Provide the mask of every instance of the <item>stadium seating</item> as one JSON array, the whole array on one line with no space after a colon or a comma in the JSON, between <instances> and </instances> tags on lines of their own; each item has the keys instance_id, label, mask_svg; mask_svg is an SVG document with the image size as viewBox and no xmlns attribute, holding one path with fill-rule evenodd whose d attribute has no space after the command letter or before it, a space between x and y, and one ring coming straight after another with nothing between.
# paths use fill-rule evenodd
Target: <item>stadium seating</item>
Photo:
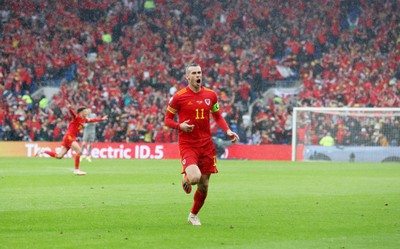
<instances>
[{"instance_id":1,"label":"stadium seating","mask_svg":"<svg viewBox=\"0 0 400 249\"><path fill-rule=\"evenodd\" d=\"M43 0L35 1L7 1L1 6L0 83L2 105L0 140L59 141L68 123L65 106L66 100L96 108L97 115L110 114L109 122L97 125L99 141L121 142L125 141L176 142L176 134L162 126L167 101L175 90L184 86L184 65L194 61L203 67L205 84L218 93L226 119L242 136L241 143L255 143L253 136L260 134L257 143L290 143L285 130L286 119L290 118L289 107L304 105L313 106L340 106L399 107L400 47L399 5L391 1L308 1L304 0L284 1L173 1L158 0L153 11L146 11L142 1L88 0L77 2ZM40 108L38 104L42 96L33 97L34 103L31 108L21 97L27 93L32 93L49 82L56 82L62 91L51 99L47 108ZM289 82L296 79L302 82L297 96L275 96L263 100L264 93L280 81ZM247 113L251 118L251 126L244 125L243 118Z\"/></svg>"}]
</instances>

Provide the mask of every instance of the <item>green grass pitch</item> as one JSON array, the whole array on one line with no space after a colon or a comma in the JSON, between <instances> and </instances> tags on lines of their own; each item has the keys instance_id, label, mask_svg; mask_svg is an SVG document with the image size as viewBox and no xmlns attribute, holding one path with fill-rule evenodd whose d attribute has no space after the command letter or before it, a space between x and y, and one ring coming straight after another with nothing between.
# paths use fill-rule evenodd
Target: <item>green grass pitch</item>
<instances>
[{"instance_id":1,"label":"green grass pitch","mask_svg":"<svg viewBox=\"0 0 400 249\"><path fill-rule=\"evenodd\" d=\"M367 249L400 248L400 165L396 163L377 164L373 163L307 163L219 160L218 165L219 173L211 177L208 198L199 215L202 222L202 227L193 227L185 222L192 203L193 193L187 196L181 188L180 163L176 160L95 160L91 163L83 161L80 168L89 174L85 176L72 175L73 159L28 158L24 159L0 158L0 248L97 248L238 248L279 248L308 249L335 248Z\"/></svg>"}]
</instances>

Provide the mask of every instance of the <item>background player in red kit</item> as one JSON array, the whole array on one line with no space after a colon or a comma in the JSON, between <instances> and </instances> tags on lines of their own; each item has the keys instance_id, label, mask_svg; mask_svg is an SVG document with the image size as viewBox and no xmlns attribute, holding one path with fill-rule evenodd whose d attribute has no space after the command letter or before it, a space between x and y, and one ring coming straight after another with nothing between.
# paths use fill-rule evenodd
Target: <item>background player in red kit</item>
<instances>
[{"instance_id":1,"label":"background player in red kit","mask_svg":"<svg viewBox=\"0 0 400 249\"><path fill-rule=\"evenodd\" d=\"M107 120L107 116L103 116L102 118L97 118L89 119L86 117L90 114L90 110L86 107L79 107L76 113L71 107L71 105L67 105L72 116L72 120L69 124L68 129L66 133L63 138L62 144L62 148L58 154L52 151L45 151L42 147L37 155L40 155L44 153L54 158L58 159L62 159L65 155L71 148L76 153L75 158L75 165L74 174L79 175L83 175L87 174L79 169L80 157L82 154L82 150L76 139L80 131L83 127L83 123L99 122L105 120Z\"/></svg>"},{"instance_id":2,"label":"background player in red kit","mask_svg":"<svg viewBox=\"0 0 400 249\"><path fill-rule=\"evenodd\" d=\"M219 108L217 94L212 90L202 86L202 71L200 66L196 64L190 64L186 69L185 76L188 82L188 86L177 92L170 100L167 109L164 122L168 127L179 130L178 141L179 139L179 148L183 170L183 177L182 186L185 192L189 194L192 189L192 185L197 184L197 189L194 195L194 202L188 218L188 222L193 225L201 225L200 221L197 215L203 205L207 195L210 176L210 174L218 172L216 165L216 151L212 139L210 128L210 112L218 125L232 140L232 142L237 142L239 139L238 135L231 130L222 116ZM178 113L178 123L173 119Z\"/></svg>"}]
</instances>

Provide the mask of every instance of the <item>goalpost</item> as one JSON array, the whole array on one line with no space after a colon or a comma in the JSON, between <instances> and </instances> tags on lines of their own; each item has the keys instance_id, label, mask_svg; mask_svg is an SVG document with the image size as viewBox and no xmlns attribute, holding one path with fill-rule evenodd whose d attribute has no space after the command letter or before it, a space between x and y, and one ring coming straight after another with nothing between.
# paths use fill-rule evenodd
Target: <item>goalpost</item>
<instances>
[{"instance_id":1,"label":"goalpost","mask_svg":"<svg viewBox=\"0 0 400 249\"><path fill-rule=\"evenodd\" d=\"M354 162L400 162L400 108L353 108L343 107L339 108L329 107L295 107L293 110L292 155L292 161L331 161Z\"/></svg>"}]
</instances>

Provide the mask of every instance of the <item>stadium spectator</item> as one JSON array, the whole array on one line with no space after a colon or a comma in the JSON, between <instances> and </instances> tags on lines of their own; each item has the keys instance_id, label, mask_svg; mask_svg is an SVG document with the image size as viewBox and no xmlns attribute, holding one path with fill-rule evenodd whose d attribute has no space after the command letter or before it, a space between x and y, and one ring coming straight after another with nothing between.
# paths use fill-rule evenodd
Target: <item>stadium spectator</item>
<instances>
[{"instance_id":1,"label":"stadium spectator","mask_svg":"<svg viewBox=\"0 0 400 249\"><path fill-rule=\"evenodd\" d=\"M330 132L327 132L325 136L320 140L319 144L323 146L334 146L335 144L334 138L332 136Z\"/></svg>"},{"instance_id":2,"label":"stadium spectator","mask_svg":"<svg viewBox=\"0 0 400 249\"><path fill-rule=\"evenodd\" d=\"M349 5L347 1L295 1L290 3L265 1L261 2L238 0L233 4L228 1L203 1L196 3L181 1L153 1L157 4L152 15L145 14L144 1L122 1L114 0L90 1L89 7L46 0L32 3L20 8L12 1L4 2L0 51L4 55L0 59L0 84L4 110L7 114L14 104L7 104L20 101L24 91L29 90L35 102L34 92L43 85L50 84L58 85L60 78L68 79L64 84L64 91L48 102L55 102L59 109L65 107L64 101L72 92L108 114L111 109L106 106L113 102L123 108L122 92L133 96L132 112L144 112L142 103L148 102L147 98L140 99L135 96L146 88L145 96L160 91L159 99L166 100L173 95L167 92L171 87L180 88L185 83L179 66L191 60L205 66L205 84L219 92L224 92L228 96L238 95L235 102L240 103L240 111L249 109L251 102L260 97L276 81L284 78L276 66L286 66L304 81L304 86L299 94L299 102L308 102L310 106L331 106L335 100L338 106L383 107L400 107L399 90L399 27L396 17L400 7L394 1L357 1ZM276 113L280 117L267 127L255 128L263 132L276 124L283 130L282 113ZM35 104L32 111L33 117L47 123L47 116L43 118ZM250 86L250 100L242 101L248 98L240 82L247 82ZM14 134L19 129L15 123L9 126ZM232 109L231 116L240 116L239 110ZM120 126L123 131L127 130L124 123L112 122ZM102 40L102 34L111 34L111 39ZM240 127L241 118L234 118L236 127ZM101 124L97 127L103 132L105 124ZM32 133L32 128L29 124L26 132ZM195 46L202 50L201 54L194 50ZM276 139L277 144L287 139ZM297 105L287 102L282 105ZM164 108L157 102L157 108ZM386 11L377 13L381 8Z\"/></svg>"}]
</instances>

